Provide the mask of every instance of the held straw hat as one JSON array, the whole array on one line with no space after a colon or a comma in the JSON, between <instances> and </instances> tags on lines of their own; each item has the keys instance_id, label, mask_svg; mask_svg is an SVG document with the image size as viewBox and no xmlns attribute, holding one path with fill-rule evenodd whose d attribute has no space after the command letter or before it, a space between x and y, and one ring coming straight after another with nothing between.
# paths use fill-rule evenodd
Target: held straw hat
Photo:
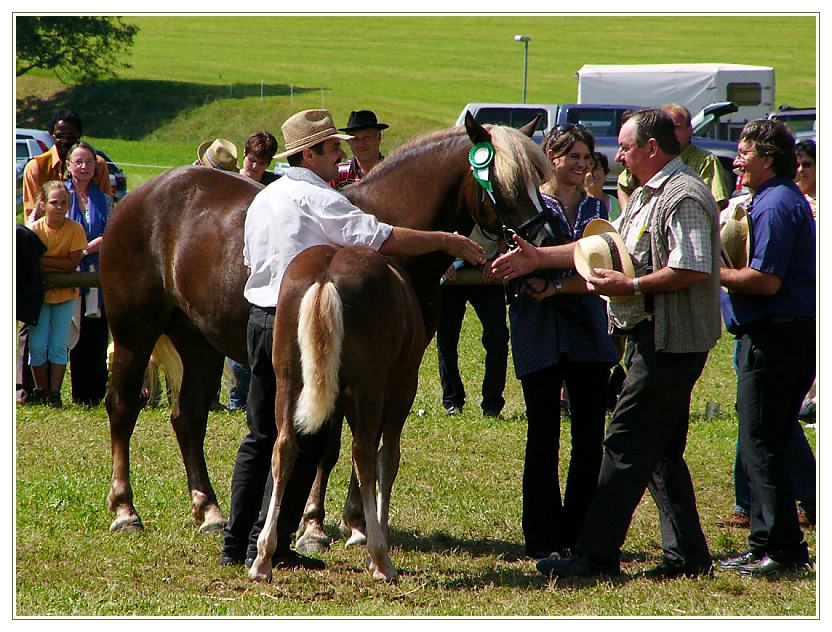
<instances>
[{"instance_id":1,"label":"held straw hat","mask_svg":"<svg viewBox=\"0 0 832 632\"><path fill-rule=\"evenodd\" d=\"M201 144L198 149L198 160L202 165L220 170L227 171L238 172L237 161L238 152L236 146L231 141L219 138L212 141L206 141Z\"/></svg>"},{"instance_id":2,"label":"held straw hat","mask_svg":"<svg viewBox=\"0 0 832 632\"><path fill-rule=\"evenodd\" d=\"M316 109L299 112L288 119L282 126L286 150L278 155L277 158L283 158L297 153L329 138L335 138L343 140L351 140L353 136L338 133L330 113L324 109Z\"/></svg>"},{"instance_id":3,"label":"held straw hat","mask_svg":"<svg viewBox=\"0 0 832 632\"><path fill-rule=\"evenodd\" d=\"M749 219L743 205L737 205L722 219L720 233L723 261L729 267L738 269L748 266L750 244L749 237Z\"/></svg>"},{"instance_id":4,"label":"held straw hat","mask_svg":"<svg viewBox=\"0 0 832 632\"><path fill-rule=\"evenodd\" d=\"M602 269L619 271L629 278L635 278L635 272L631 256L620 234L607 220L595 219L588 223L581 239L577 242L574 253L574 262L576 270L585 279L593 276L593 269L598 268ZM631 296L617 296L609 297L601 295L603 298L614 302L629 300Z\"/></svg>"}]
</instances>

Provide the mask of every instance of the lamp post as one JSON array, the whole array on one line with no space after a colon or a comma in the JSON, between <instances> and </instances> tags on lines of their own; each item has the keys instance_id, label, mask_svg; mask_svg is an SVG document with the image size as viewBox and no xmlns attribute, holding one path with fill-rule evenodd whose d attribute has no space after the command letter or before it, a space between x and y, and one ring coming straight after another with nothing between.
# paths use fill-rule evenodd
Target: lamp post
<instances>
[{"instance_id":1,"label":"lamp post","mask_svg":"<svg viewBox=\"0 0 832 632\"><path fill-rule=\"evenodd\" d=\"M516 35L513 40L524 43L524 65L522 102L526 103L528 60L528 46L531 39L530 36Z\"/></svg>"}]
</instances>

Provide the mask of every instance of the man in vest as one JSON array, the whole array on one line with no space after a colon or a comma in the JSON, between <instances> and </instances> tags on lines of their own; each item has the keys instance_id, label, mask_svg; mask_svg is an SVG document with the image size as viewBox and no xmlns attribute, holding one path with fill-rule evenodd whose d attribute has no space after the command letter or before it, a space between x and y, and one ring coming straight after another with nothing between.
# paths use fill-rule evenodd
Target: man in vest
<instances>
[{"instance_id":1,"label":"man in vest","mask_svg":"<svg viewBox=\"0 0 832 632\"><path fill-rule=\"evenodd\" d=\"M621 237L633 261L634 279L618 271L595 268L588 276L585 287L569 286L574 293L589 291L618 299L609 303L609 318L615 331L627 336L627 376L606 434L598 486L571 558L549 557L536 565L542 573L564 577L620 574L620 553L635 509L648 488L659 510L664 560L645 574L656 579L711 574L712 560L700 524L692 482L683 456L687 438L691 392L720 334L719 289L720 254L717 206L708 188L681 161L672 119L659 108L633 111L621 127L617 160L622 161L643 185L635 190L621 218ZM511 279L541 267L573 267L576 244L536 249L521 240L520 248L495 260L494 269L500 277Z\"/></svg>"}]
</instances>

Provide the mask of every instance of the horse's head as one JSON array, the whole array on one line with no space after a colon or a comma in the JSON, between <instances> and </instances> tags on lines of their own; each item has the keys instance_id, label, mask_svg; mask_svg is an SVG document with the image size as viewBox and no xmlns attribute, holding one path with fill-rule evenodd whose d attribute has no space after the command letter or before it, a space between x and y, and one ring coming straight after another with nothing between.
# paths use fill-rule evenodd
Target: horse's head
<instances>
[{"instance_id":1,"label":"horse's head","mask_svg":"<svg viewBox=\"0 0 832 632\"><path fill-rule=\"evenodd\" d=\"M514 233L533 243L539 245L552 236L547 224L547 214L538 192L539 185L552 176L552 165L543 152L530 138L538 121L538 117L520 129L498 126L483 126L476 122L471 114L467 112L465 123L466 130L473 145L469 154L473 183L471 201L468 206L475 221L490 232L502 232L509 244Z\"/></svg>"}]
</instances>

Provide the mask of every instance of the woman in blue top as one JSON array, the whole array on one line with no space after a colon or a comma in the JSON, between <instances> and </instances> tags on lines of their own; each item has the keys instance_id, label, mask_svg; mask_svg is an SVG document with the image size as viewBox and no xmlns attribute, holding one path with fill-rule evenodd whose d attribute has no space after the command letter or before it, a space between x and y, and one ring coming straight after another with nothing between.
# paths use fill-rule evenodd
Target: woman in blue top
<instances>
[{"instance_id":1,"label":"woman in blue top","mask_svg":"<svg viewBox=\"0 0 832 632\"><path fill-rule=\"evenodd\" d=\"M523 478L523 525L526 553L529 557L540 558L572 548L576 541L596 486L601 460L606 411L606 388L611 366L617 361L617 354L607 328L606 308L602 299L594 294L569 295L570 291L585 291L585 281L572 269L555 271L555 279L529 278L523 281L509 307L512 350L516 375L521 381L527 412L528 427ZM608 219L605 201L586 196L583 190L584 175L593 165L594 137L582 126L568 125L552 129L543 140L542 148L552 161L555 176L541 186L540 191L551 218L550 224L561 244L579 239L587 223L596 218ZM560 391L565 382L570 396L572 449L565 493L561 501L558 473L558 459L560 435Z\"/></svg>"},{"instance_id":2,"label":"woman in blue top","mask_svg":"<svg viewBox=\"0 0 832 632\"><path fill-rule=\"evenodd\" d=\"M106 360L108 341L108 326L104 311L102 295L98 288L82 288L81 293L79 339L70 352L70 369L72 398L76 404L96 406L103 398L106 392L107 376ZM67 155L67 165L69 176L66 186L70 193L71 201L67 216L82 225L89 243L83 254L79 269L84 272L99 272L99 251L103 233L113 207L113 198L99 189L93 181L96 167L96 156L94 148L87 142L82 141L72 146Z\"/></svg>"}]
</instances>

